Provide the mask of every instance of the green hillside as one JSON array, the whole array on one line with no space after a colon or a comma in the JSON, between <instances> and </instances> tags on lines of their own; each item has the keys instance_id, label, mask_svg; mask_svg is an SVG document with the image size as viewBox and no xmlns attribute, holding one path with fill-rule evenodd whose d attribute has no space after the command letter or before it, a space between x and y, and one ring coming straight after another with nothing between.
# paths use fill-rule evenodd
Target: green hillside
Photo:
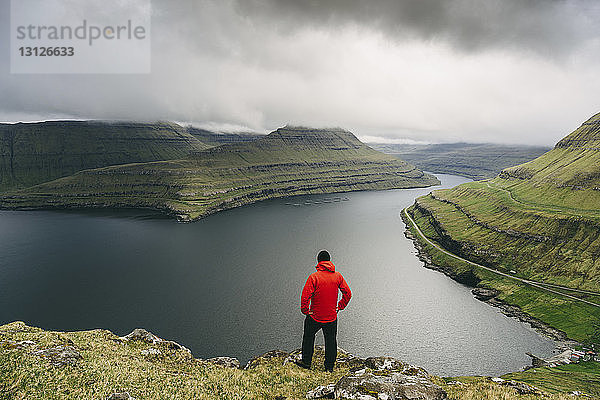
<instances>
[{"instance_id":1,"label":"green hillside","mask_svg":"<svg viewBox=\"0 0 600 400\"><path fill-rule=\"evenodd\" d=\"M596 114L545 154L530 162L504 170L493 180L464 184L450 190L438 190L418 199L409 211L426 235L450 251L467 259L515 276L546 283L600 293L600 114ZM570 337L581 340L589 338L593 331L592 325L600 320L600 308L528 286L518 285L509 279L495 277L481 271L475 271L481 286L491 286L501 289L500 299L519 306L526 312L566 332ZM438 262L456 270L473 268L434 254ZM560 291L600 304L600 296L560 289Z\"/></svg>"},{"instance_id":2,"label":"green hillside","mask_svg":"<svg viewBox=\"0 0 600 400\"><path fill-rule=\"evenodd\" d=\"M34 123L0 124L0 191L26 187L70 175L81 170L119 164L165 160L185 157L192 151L200 151L209 147L177 124L167 123L102 122L97 121L49 121Z\"/></svg>"},{"instance_id":3,"label":"green hillside","mask_svg":"<svg viewBox=\"0 0 600 400\"><path fill-rule=\"evenodd\" d=\"M84 171L30 188L0 196L0 208L14 209L58 207L147 207L162 210L185 221L197 219L215 212L270 198L296 195L430 186L438 183L437 179L394 157L377 152L359 141L352 133L341 129L320 130L297 127L284 127L253 141L215 147L178 160L107 167Z\"/></svg>"},{"instance_id":4,"label":"green hillside","mask_svg":"<svg viewBox=\"0 0 600 400\"><path fill-rule=\"evenodd\" d=\"M494 177L503 169L529 161L547 152L550 148L535 146L503 145L488 143L475 144L471 143L451 143L420 145L406 144L397 144L369 143L375 149L393 155L414 165L423 170L438 173L454 174L468 177L477 180Z\"/></svg>"}]
</instances>

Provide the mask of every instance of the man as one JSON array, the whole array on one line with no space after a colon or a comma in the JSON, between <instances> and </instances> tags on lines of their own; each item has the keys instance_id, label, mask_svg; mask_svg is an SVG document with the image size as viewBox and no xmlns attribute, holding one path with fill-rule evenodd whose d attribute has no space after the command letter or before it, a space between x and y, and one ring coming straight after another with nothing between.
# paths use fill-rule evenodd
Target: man
<instances>
[{"instance_id":1,"label":"man","mask_svg":"<svg viewBox=\"0 0 600 400\"><path fill-rule=\"evenodd\" d=\"M302 347L302 361L296 364L309 370L312 362L314 347L315 334L322 328L325 342L325 370L333 373L337 352L337 312L343 310L351 299L351 291L348 285L340 273L335 271L335 266L330 260L330 255L325 249L318 253L316 271L308 277L301 296L301 312L307 316L304 322L304 329ZM338 289L342 293L342 297L338 303Z\"/></svg>"}]
</instances>

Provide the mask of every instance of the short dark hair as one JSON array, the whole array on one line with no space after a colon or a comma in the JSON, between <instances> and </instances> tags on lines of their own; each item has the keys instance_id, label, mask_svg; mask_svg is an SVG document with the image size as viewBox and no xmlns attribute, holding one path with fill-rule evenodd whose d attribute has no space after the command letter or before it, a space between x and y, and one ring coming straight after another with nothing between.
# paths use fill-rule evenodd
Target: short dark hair
<instances>
[{"instance_id":1,"label":"short dark hair","mask_svg":"<svg viewBox=\"0 0 600 400\"><path fill-rule=\"evenodd\" d=\"M330 261L330 255L328 251L326 250L321 250L318 254L317 258L318 262L325 261Z\"/></svg>"}]
</instances>

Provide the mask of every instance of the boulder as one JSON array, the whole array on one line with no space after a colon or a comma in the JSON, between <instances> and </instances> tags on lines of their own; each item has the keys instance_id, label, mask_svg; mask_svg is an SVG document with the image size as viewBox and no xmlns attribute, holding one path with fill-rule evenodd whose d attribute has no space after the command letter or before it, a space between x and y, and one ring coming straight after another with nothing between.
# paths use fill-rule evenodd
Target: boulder
<instances>
[{"instance_id":1,"label":"boulder","mask_svg":"<svg viewBox=\"0 0 600 400\"><path fill-rule=\"evenodd\" d=\"M307 392L306 397L308 399L334 398L335 384L331 384L327 385L322 385L315 388Z\"/></svg>"},{"instance_id":2,"label":"boulder","mask_svg":"<svg viewBox=\"0 0 600 400\"><path fill-rule=\"evenodd\" d=\"M240 367L240 363L238 359L237 358L227 357L214 357L216 358L207 359L206 361L213 364L218 365L229 368L239 369Z\"/></svg>"},{"instance_id":3,"label":"boulder","mask_svg":"<svg viewBox=\"0 0 600 400\"><path fill-rule=\"evenodd\" d=\"M381 400L400 400L404 399L437 400L447 400L447 393L440 387L434 384L428 379L418 375L406 375L399 372L382 370L370 370L366 368L348 374L340 379L335 385L335 398L342 399Z\"/></svg>"},{"instance_id":4,"label":"boulder","mask_svg":"<svg viewBox=\"0 0 600 400\"><path fill-rule=\"evenodd\" d=\"M187 352L191 355L191 352L188 348L173 341L163 339L142 328L135 328L132 332L125 336L119 339L126 341L142 341L146 343L153 344L160 344L164 348L172 350L179 350Z\"/></svg>"},{"instance_id":5,"label":"boulder","mask_svg":"<svg viewBox=\"0 0 600 400\"><path fill-rule=\"evenodd\" d=\"M132 341L138 341L136 340L147 342L145 343L155 344L163 340L150 332L144 329L140 328L135 328L132 332L122 338Z\"/></svg>"},{"instance_id":6,"label":"boulder","mask_svg":"<svg viewBox=\"0 0 600 400\"><path fill-rule=\"evenodd\" d=\"M482 301L487 301L498 296L500 293L499 291L495 289L481 288L475 288L471 291L475 298Z\"/></svg>"},{"instance_id":7,"label":"boulder","mask_svg":"<svg viewBox=\"0 0 600 400\"><path fill-rule=\"evenodd\" d=\"M77 350L72 346L58 346L56 347L40 350L33 352L33 354L46 359L54 366L58 367L62 367L68 365L75 366L77 362L83 358Z\"/></svg>"}]
</instances>

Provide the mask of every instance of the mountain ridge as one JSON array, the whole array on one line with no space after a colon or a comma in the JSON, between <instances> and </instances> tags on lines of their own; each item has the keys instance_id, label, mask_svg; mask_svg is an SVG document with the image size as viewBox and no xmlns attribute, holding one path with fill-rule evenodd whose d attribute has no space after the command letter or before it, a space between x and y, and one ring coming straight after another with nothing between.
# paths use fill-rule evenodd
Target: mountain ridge
<instances>
[{"instance_id":1,"label":"mountain ridge","mask_svg":"<svg viewBox=\"0 0 600 400\"><path fill-rule=\"evenodd\" d=\"M429 186L439 183L437 179L398 159L378 152L363 144L349 131L305 128L298 130L284 127L256 140L242 143L233 143L194 152L185 158L174 160L103 167L81 171L73 175L0 196L0 208L8 209L105 207L154 208L175 216L182 221L192 221L222 210L270 198L309 194L332 193L360 190L372 190Z\"/></svg>"},{"instance_id":2,"label":"mountain ridge","mask_svg":"<svg viewBox=\"0 0 600 400\"><path fill-rule=\"evenodd\" d=\"M426 196L418 198L408 211L429 239L463 258L520 278L600 293L600 170L600 151L596 150L594 144L599 136L596 125L600 114L596 114L569 135L550 151L533 160L521 165L505 169L494 179L464 184L448 190L436 190ZM594 324L600 323L600 311L595 307L579 304L564 298L555 297L536 289L491 276L472 267L442 256L429 246L424 245L441 268L474 275L478 287L490 287L499 290L499 300L519 307L528 314L566 333L568 337L577 340L600 340L594 337ZM589 295L585 297L598 305L600 297Z\"/></svg>"}]
</instances>

